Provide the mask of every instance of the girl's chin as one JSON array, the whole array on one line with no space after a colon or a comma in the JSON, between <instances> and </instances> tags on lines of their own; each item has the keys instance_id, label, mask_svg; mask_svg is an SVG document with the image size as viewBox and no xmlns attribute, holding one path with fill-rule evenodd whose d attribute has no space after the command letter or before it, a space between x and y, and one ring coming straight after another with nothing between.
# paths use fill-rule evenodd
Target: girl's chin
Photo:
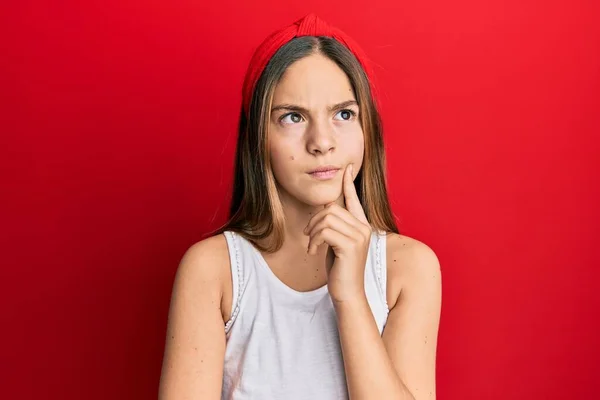
<instances>
[{"instance_id":1,"label":"girl's chin","mask_svg":"<svg viewBox=\"0 0 600 400\"><path fill-rule=\"evenodd\" d=\"M316 190L300 191L289 191L285 192L284 199L284 203L287 196L291 203L295 202L303 204L310 207L322 207L332 202L336 202L342 195L341 188L327 188L321 187ZM280 196L284 194L280 192Z\"/></svg>"},{"instance_id":2,"label":"girl's chin","mask_svg":"<svg viewBox=\"0 0 600 400\"><path fill-rule=\"evenodd\" d=\"M339 199L341 194L337 193L332 195L326 195L324 194L316 196L308 196L301 199L302 202L310 206L318 207L319 206L323 206L333 202L335 202Z\"/></svg>"}]
</instances>

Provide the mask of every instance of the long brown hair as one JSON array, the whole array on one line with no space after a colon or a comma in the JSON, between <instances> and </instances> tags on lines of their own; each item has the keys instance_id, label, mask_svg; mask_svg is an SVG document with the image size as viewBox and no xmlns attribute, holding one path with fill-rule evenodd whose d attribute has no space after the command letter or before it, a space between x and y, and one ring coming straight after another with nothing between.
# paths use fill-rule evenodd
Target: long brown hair
<instances>
[{"instance_id":1,"label":"long brown hair","mask_svg":"<svg viewBox=\"0 0 600 400\"><path fill-rule=\"evenodd\" d=\"M385 156L381 120L369 84L368 78L357 59L346 47L333 38L305 36L293 39L281 47L271 59L257 82L250 104L248 115L242 109L239 120L237 148L235 162L233 191L228 221L214 233L234 231L246 238L262 251L275 252L282 246L284 239L284 214L270 160L268 141L268 127L274 90L286 69L295 62L312 54L318 53L334 61L348 76L360 109L359 115L362 128L365 135L365 153L363 165L354 182L360 200L368 221L374 229L398 233L389 202L386 185ZM267 245L260 244L270 235L271 239Z\"/></svg>"}]
</instances>

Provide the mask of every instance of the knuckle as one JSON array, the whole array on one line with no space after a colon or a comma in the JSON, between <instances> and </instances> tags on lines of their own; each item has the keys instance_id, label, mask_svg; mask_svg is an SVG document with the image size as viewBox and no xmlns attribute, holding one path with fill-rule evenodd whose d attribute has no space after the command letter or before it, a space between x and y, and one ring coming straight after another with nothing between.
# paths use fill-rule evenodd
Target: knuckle
<instances>
[{"instance_id":1,"label":"knuckle","mask_svg":"<svg viewBox=\"0 0 600 400\"><path fill-rule=\"evenodd\" d=\"M370 236L363 230L361 230L361 234L357 236L359 236L359 243L362 245L364 245L369 242Z\"/></svg>"}]
</instances>

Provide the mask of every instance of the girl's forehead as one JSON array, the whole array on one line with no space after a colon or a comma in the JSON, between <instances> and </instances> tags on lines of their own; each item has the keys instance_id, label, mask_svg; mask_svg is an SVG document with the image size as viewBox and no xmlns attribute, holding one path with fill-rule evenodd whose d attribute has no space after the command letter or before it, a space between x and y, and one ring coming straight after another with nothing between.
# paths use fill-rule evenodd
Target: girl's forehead
<instances>
[{"instance_id":1,"label":"girl's forehead","mask_svg":"<svg viewBox=\"0 0 600 400\"><path fill-rule=\"evenodd\" d=\"M351 83L348 77L341 68L331 60L321 55L311 55L300 60L291 65L285 72L275 88L273 99L273 103L282 102L294 104L303 104L309 107L308 103L327 104L337 103L353 99L353 91Z\"/></svg>"}]
</instances>

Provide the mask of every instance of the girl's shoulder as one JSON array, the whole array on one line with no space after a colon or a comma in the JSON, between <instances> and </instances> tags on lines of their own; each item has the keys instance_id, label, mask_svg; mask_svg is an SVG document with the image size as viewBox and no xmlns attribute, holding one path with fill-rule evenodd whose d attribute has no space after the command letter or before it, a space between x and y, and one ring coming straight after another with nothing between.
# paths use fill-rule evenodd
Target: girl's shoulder
<instances>
[{"instance_id":1,"label":"girl's shoulder","mask_svg":"<svg viewBox=\"0 0 600 400\"><path fill-rule=\"evenodd\" d=\"M177 275L184 275L186 280L191 281L193 286L214 292L220 299L220 308L222 312L224 320L228 319L228 314L231 307L231 292L232 292L230 259L227 241L224 234L220 233L201 240L191 245L184 254L179 265Z\"/></svg>"},{"instance_id":2,"label":"girl's shoulder","mask_svg":"<svg viewBox=\"0 0 600 400\"><path fill-rule=\"evenodd\" d=\"M423 242L417 239L404 235L391 232L386 232L387 293L387 299L390 310L396 304L402 291L409 291L414 287L419 286L423 280L439 277L440 271L439 261L433 249Z\"/></svg>"},{"instance_id":3,"label":"girl's shoulder","mask_svg":"<svg viewBox=\"0 0 600 400\"><path fill-rule=\"evenodd\" d=\"M180 268L184 265L188 268L190 273L201 275L217 276L229 269L229 255L227 242L224 234L217 234L201 240L191 245L184 254L181 261Z\"/></svg>"}]
</instances>

